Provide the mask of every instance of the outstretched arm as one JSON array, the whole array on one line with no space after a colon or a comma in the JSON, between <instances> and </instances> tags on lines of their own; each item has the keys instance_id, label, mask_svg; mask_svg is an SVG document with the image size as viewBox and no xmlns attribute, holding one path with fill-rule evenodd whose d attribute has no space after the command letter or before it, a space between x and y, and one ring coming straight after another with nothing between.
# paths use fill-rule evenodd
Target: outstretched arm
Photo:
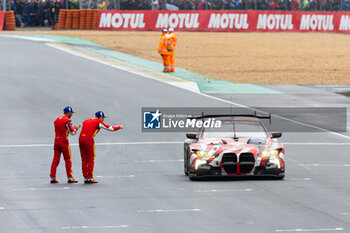
<instances>
[{"instance_id":1,"label":"outstretched arm","mask_svg":"<svg viewBox=\"0 0 350 233\"><path fill-rule=\"evenodd\" d=\"M115 131L123 128L124 127L120 124L117 126L111 126L103 122L100 122L99 124L99 128L100 128L110 131Z\"/></svg>"}]
</instances>

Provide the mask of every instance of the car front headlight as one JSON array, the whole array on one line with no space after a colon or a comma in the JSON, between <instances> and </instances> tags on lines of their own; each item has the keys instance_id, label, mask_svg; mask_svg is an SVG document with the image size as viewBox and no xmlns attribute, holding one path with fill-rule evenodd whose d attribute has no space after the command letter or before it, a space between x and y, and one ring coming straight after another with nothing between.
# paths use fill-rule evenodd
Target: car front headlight
<instances>
[{"instance_id":1,"label":"car front headlight","mask_svg":"<svg viewBox=\"0 0 350 233\"><path fill-rule=\"evenodd\" d=\"M201 151L196 151L196 154L201 157L205 157L212 158L217 156L218 155L214 154L214 152L210 151L209 152Z\"/></svg>"},{"instance_id":2,"label":"car front headlight","mask_svg":"<svg viewBox=\"0 0 350 233\"><path fill-rule=\"evenodd\" d=\"M274 157L278 156L279 152L279 150L275 149L273 150L264 151L261 153L261 157L271 157L276 156Z\"/></svg>"},{"instance_id":3,"label":"car front headlight","mask_svg":"<svg viewBox=\"0 0 350 233\"><path fill-rule=\"evenodd\" d=\"M214 153L215 152L211 151L206 154L210 157L214 156Z\"/></svg>"},{"instance_id":4,"label":"car front headlight","mask_svg":"<svg viewBox=\"0 0 350 233\"><path fill-rule=\"evenodd\" d=\"M200 165L207 164L207 161L205 160L197 159L195 162L195 169L197 170L198 169Z\"/></svg>"},{"instance_id":5,"label":"car front headlight","mask_svg":"<svg viewBox=\"0 0 350 233\"><path fill-rule=\"evenodd\" d=\"M278 168L280 168L280 162L278 157L276 156L272 157L270 157L269 160L270 163L273 164L277 165Z\"/></svg>"}]
</instances>

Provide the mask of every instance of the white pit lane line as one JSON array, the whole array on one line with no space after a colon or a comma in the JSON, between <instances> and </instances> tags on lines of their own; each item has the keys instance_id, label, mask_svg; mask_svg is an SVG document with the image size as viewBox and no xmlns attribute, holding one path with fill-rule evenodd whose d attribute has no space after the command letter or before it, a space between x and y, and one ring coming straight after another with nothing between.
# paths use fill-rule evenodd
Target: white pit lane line
<instances>
[{"instance_id":1,"label":"white pit lane line","mask_svg":"<svg viewBox=\"0 0 350 233\"><path fill-rule=\"evenodd\" d=\"M66 230L83 229L107 229L122 228L126 228L130 226L128 225L118 225L112 226L112 225L110 226L67 226L61 227L61 229Z\"/></svg>"},{"instance_id":2,"label":"white pit lane line","mask_svg":"<svg viewBox=\"0 0 350 233\"><path fill-rule=\"evenodd\" d=\"M149 210L137 210L137 213L156 213L173 212L198 212L202 210L196 208L194 209L174 209L170 210L172 209L166 210L159 209Z\"/></svg>"},{"instance_id":3,"label":"white pit lane line","mask_svg":"<svg viewBox=\"0 0 350 233\"><path fill-rule=\"evenodd\" d=\"M311 178L287 178L283 179L286 181L311 181Z\"/></svg>"},{"instance_id":4,"label":"white pit lane line","mask_svg":"<svg viewBox=\"0 0 350 233\"><path fill-rule=\"evenodd\" d=\"M71 189L69 187L55 188L36 188L32 187L34 188L27 188L13 189L13 191L52 191L63 190L67 190Z\"/></svg>"},{"instance_id":5,"label":"white pit lane line","mask_svg":"<svg viewBox=\"0 0 350 233\"><path fill-rule=\"evenodd\" d=\"M153 142L155 141L149 142L145 141L143 142L113 142L99 143L95 143L95 146L115 145L145 145L164 144L182 144L185 142L183 141L159 141ZM17 148L36 147L53 147L53 144L18 144L16 145L0 145L0 148ZM77 143L71 143L70 146L79 146L79 144Z\"/></svg>"},{"instance_id":6,"label":"white pit lane line","mask_svg":"<svg viewBox=\"0 0 350 233\"><path fill-rule=\"evenodd\" d=\"M326 142L294 142L296 143L292 142L281 142L282 144L287 145L308 145L315 146L313 145L322 146L344 146L342 145L346 146L350 145L350 143L334 143L330 142L332 143Z\"/></svg>"},{"instance_id":7,"label":"white pit lane line","mask_svg":"<svg viewBox=\"0 0 350 233\"><path fill-rule=\"evenodd\" d=\"M177 162L184 162L184 160L182 159L178 159L180 160L137 160L133 162L138 163L162 163Z\"/></svg>"},{"instance_id":8,"label":"white pit lane line","mask_svg":"<svg viewBox=\"0 0 350 233\"><path fill-rule=\"evenodd\" d=\"M142 141L144 142L138 141L140 142L115 142L95 143L95 146L117 145L152 145L156 144L160 145L165 144L163 145L170 144L182 144L185 142L183 141ZM281 142L282 144L287 145L307 145L328 146L336 146L349 145L350 147L350 143L337 143L317 142L302 142L298 143L288 142ZM0 148L17 148L36 147L53 147L53 144L8 144L6 145L0 145ZM70 146L79 146L79 144L77 143L71 143Z\"/></svg>"},{"instance_id":9,"label":"white pit lane line","mask_svg":"<svg viewBox=\"0 0 350 233\"><path fill-rule=\"evenodd\" d=\"M252 189L239 189L223 190L219 190L214 189L210 190L195 190L192 192L201 193L205 193L220 192L250 192L254 190Z\"/></svg>"},{"instance_id":10,"label":"white pit lane line","mask_svg":"<svg viewBox=\"0 0 350 233\"><path fill-rule=\"evenodd\" d=\"M298 164L299 166L306 167L350 167L350 164Z\"/></svg>"},{"instance_id":11,"label":"white pit lane line","mask_svg":"<svg viewBox=\"0 0 350 233\"><path fill-rule=\"evenodd\" d=\"M274 231L277 232L321 232L338 231L342 231L345 229L343 228L332 228L316 229L305 229L297 228L295 229L290 229L282 230L284 229L276 230Z\"/></svg>"},{"instance_id":12,"label":"white pit lane line","mask_svg":"<svg viewBox=\"0 0 350 233\"><path fill-rule=\"evenodd\" d=\"M137 177L134 175L120 176L113 176L105 175L107 176L101 175L100 176L96 176L96 178L133 178Z\"/></svg>"}]
</instances>

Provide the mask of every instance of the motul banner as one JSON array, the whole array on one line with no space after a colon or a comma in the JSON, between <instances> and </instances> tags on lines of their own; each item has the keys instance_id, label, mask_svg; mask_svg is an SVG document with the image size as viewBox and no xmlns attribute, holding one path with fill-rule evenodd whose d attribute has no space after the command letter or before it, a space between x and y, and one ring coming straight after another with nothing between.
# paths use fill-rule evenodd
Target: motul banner
<instances>
[{"instance_id":1,"label":"motul banner","mask_svg":"<svg viewBox=\"0 0 350 233\"><path fill-rule=\"evenodd\" d=\"M350 32L350 12L316 12L256 11L211 11L206 11L99 11L99 30L115 30L138 31L144 31L148 30L155 31L171 27L178 31L226 31L249 32L281 32L285 31L302 32Z\"/></svg>"},{"instance_id":2,"label":"motul banner","mask_svg":"<svg viewBox=\"0 0 350 233\"><path fill-rule=\"evenodd\" d=\"M4 22L4 11L0 11L0 32L3 28Z\"/></svg>"}]
</instances>

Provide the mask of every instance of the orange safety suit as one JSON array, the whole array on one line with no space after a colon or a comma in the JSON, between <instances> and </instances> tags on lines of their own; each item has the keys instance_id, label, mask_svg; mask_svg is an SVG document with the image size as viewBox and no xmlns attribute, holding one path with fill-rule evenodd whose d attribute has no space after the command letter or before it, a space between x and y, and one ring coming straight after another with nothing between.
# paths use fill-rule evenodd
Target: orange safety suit
<instances>
[{"instance_id":1,"label":"orange safety suit","mask_svg":"<svg viewBox=\"0 0 350 233\"><path fill-rule=\"evenodd\" d=\"M159 44L158 49L158 53L162 56L164 69L162 70L165 71L170 71L170 66L169 53L167 47L167 33L162 33Z\"/></svg>"},{"instance_id":2,"label":"orange safety suit","mask_svg":"<svg viewBox=\"0 0 350 233\"><path fill-rule=\"evenodd\" d=\"M174 59L176 45L177 41L177 37L174 32L169 32L167 36L168 46L169 56L170 68L171 72L175 72L175 57Z\"/></svg>"}]
</instances>

